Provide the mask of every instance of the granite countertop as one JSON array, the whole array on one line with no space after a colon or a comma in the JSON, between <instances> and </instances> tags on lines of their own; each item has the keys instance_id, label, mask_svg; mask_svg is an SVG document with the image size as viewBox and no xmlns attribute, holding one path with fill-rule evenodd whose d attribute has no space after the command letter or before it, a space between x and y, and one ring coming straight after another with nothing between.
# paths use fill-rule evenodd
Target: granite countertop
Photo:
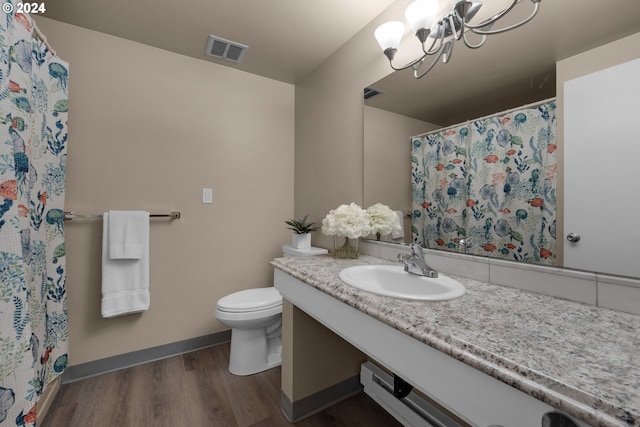
<instances>
[{"instance_id":1,"label":"granite countertop","mask_svg":"<svg viewBox=\"0 0 640 427\"><path fill-rule=\"evenodd\" d=\"M367 264L397 264L370 256L361 256L356 260L344 260L322 255L310 257L278 258L272 261L273 266L343 302L439 350L593 426L640 426L640 316L634 315L451 275L465 286L466 294L456 300L431 302L410 301L376 295L350 287L339 279L339 271L349 266Z\"/></svg>"}]
</instances>

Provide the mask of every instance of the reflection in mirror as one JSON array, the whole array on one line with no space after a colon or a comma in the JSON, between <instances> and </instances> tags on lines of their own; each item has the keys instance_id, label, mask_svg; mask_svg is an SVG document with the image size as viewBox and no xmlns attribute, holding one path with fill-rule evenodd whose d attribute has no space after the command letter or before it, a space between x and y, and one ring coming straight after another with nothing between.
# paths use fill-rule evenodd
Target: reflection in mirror
<instances>
[{"instance_id":1,"label":"reflection in mirror","mask_svg":"<svg viewBox=\"0 0 640 427\"><path fill-rule=\"evenodd\" d=\"M481 89L479 96L488 100L481 104L471 102L463 108L457 107L445 102L434 102L428 91L423 89L425 85L417 86L415 81L397 73L388 76L365 89L364 112L364 143L363 147L364 165L364 206L380 202L385 204L396 210L401 210L407 214L404 220L405 242L411 242L412 210L411 165L412 151L411 138L452 124L472 119L471 114L475 114L479 117L542 99L546 99L555 95L555 72L553 67L549 70L544 70L540 77L531 77L530 84L508 85L509 100L505 100L502 90L498 95L483 94ZM441 105L442 109L433 109L435 104ZM434 117L437 122L427 118Z\"/></svg>"},{"instance_id":2,"label":"reflection in mirror","mask_svg":"<svg viewBox=\"0 0 640 427\"><path fill-rule=\"evenodd\" d=\"M438 128L430 123L371 107L364 106L364 135L366 143L363 150L364 162L364 206L367 207L377 203L385 204L395 211L402 211L404 237L392 240L406 243L411 241L411 190L408 178L410 163L411 149L410 138L414 135L420 134Z\"/></svg>"},{"instance_id":3,"label":"reflection in mirror","mask_svg":"<svg viewBox=\"0 0 640 427\"><path fill-rule=\"evenodd\" d=\"M548 101L452 126L413 138L411 158L412 212L412 240L428 248L444 250L536 264L554 265L556 258L556 175L557 171L556 146L556 101Z\"/></svg>"},{"instance_id":4,"label":"reflection in mirror","mask_svg":"<svg viewBox=\"0 0 640 427\"><path fill-rule=\"evenodd\" d=\"M364 205L386 200L393 209L405 209L402 204L409 202L411 190L409 137L435 129L446 127L557 96L559 111L558 129L560 142L557 146L559 161L565 153L562 141L564 95L561 90L565 82L637 58L637 35L640 30L640 3L623 0L586 3L576 0L546 3L534 21L506 36L495 37L479 50L457 50L455 60L445 66L437 67L421 80L415 80L410 72L394 72L370 85L383 93L364 101ZM385 129L385 114L425 123L425 129L386 136L387 144L369 141L371 135L383 138L381 129ZM566 220L562 215L565 202L563 196L564 186L563 163L558 164L558 242L564 241ZM575 22L599 22L599 26L569 25L566 17L574 16L577 10L580 16ZM562 244L557 244L558 259L556 265L563 266L564 259ZM606 270L612 274L625 274L617 271ZM405 34L405 39L414 42L413 38ZM392 182L397 183L393 189L389 188ZM391 151L399 146L398 153ZM391 196L402 198L396 201Z\"/></svg>"}]
</instances>

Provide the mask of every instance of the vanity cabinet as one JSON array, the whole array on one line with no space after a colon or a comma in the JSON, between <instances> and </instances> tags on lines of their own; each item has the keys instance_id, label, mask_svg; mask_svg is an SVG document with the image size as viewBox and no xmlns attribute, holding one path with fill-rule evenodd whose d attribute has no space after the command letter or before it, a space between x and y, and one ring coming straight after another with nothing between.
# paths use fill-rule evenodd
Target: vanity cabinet
<instances>
[{"instance_id":1,"label":"vanity cabinet","mask_svg":"<svg viewBox=\"0 0 640 427\"><path fill-rule=\"evenodd\" d=\"M390 371L401 377L430 398L472 426L541 427L544 414L556 409L507 384L412 337L410 328L403 332L315 288L276 268L274 274L274 285L287 300ZM588 424L576 423L582 427ZM494 366L498 370L503 368Z\"/></svg>"}]
</instances>

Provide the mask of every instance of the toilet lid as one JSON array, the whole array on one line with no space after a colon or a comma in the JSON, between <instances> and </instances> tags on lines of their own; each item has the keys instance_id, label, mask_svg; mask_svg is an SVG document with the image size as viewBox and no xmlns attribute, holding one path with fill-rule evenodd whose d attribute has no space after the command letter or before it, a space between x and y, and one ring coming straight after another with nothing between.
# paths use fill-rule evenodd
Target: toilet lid
<instances>
[{"instance_id":1,"label":"toilet lid","mask_svg":"<svg viewBox=\"0 0 640 427\"><path fill-rule=\"evenodd\" d=\"M267 288L261 288L249 289L233 293L218 300L217 304L217 308L222 311L231 312L245 312L249 311L264 310L282 305L282 297L275 287L269 287Z\"/></svg>"}]
</instances>

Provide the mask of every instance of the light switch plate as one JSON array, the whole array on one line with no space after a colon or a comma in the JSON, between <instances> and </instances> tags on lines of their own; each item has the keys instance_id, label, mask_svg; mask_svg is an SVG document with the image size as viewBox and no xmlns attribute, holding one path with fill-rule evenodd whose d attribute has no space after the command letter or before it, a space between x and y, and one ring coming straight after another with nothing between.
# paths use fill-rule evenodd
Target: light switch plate
<instances>
[{"instance_id":1,"label":"light switch plate","mask_svg":"<svg viewBox=\"0 0 640 427\"><path fill-rule=\"evenodd\" d=\"M213 193L211 188L203 188L202 191L202 203L205 204L211 204L213 201Z\"/></svg>"}]
</instances>

